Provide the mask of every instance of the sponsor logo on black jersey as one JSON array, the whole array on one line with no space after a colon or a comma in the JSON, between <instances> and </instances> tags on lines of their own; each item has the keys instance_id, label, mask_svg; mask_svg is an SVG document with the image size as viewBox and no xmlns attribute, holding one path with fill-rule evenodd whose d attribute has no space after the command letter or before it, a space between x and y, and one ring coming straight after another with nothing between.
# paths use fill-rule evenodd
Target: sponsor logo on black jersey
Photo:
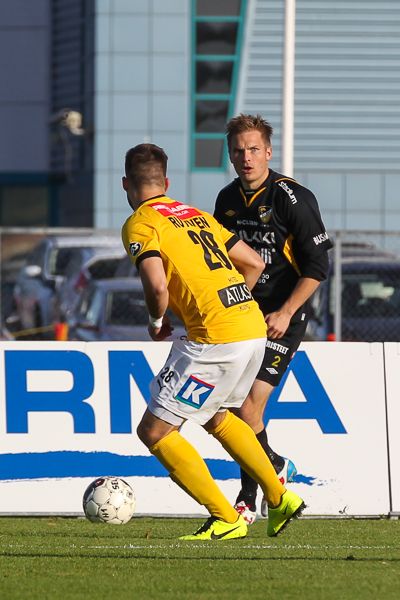
<instances>
[{"instance_id":1,"label":"sponsor logo on black jersey","mask_svg":"<svg viewBox=\"0 0 400 600\"><path fill-rule=\"evenodd\" d=\"M271 217L272 212L272 208L267 206L260 206L258 210L261 222L265 224L268 223Z\"/></svg>"},{"instance_id":2,"label":"sponsor logo on black jersey","mask_svg":"<svg viewBox=\"0 0 400 600\"><path fill-rule=\"evenodd\" d=\"M245 283L240 283L218 290L218 294L221 301L223 305L227 308L237 305L245 303L253 299L249 289Z\"/></svg>"},{"instance_id":3,"label":"sponsor logo on black jersey","mask_svg":"<svg viewBox=\"0 0 400 600\"><path fill-rule=\"evenodd\" d=\"M328 240L329 238L329 237L326 231L314 237L313 238L314 243L317 245L318 245Z\"/></svg>"},{"instance_id":4,"label":"sponsor logo on black jersey","mask_svg":"<svg viewBox=\"0 0 400 600\"><path fill-rule=\"evenodd\" d=\"M142 244L138 242L131 242L129 246L129 252L132 257L135 257L139 253L142 248Z\"/></svg>"},{"instance_id":5,"label":"sponsor logo on black jersey","mask_svg":"<svg viewBox=\"0 0 400 600\"><path fill-rule=\"evenodd\" d=\"M283 181L282 181L277 184L288 194L288 195L293 205L297 203L297 200L294 194L292 189Z\"/></svg>"},{"instance_id":6,"label":"sponsor logo on black jersey","mask_svg":"<svg viewBox=\"0 0 400 600\"><path fill-rule=\"evenodd\" d=\"M245 230L238 230L236 233L241 239L249 244L255 242L259 244L275 245L275 236L273 231L268 231L264 232L263 230L259 231L249 232ZM231 233L235 233L234 229Z\"/></svg>"},{"instance_id":7,"label":"sponsor logo on black jersey","mask_svg":"<svg viewBox=\"0 0 400 600\"><path fill-rule=\"evenodd\" d=\"M229 217L233 216L235 213L236 212L232 210L228 210L225 214Z\"/></svg>"},{"instance_id":8,"label":"sponsor logo on black jersey","mask_svg":"<svg viewBox=\"0 0 400 600\"><path fill-rule=\"evenodd\" d=\"M238 220L237 223L239 225L246 225L255 226L259 226L259 222L258 221L248 220Z\"/></svg>"}]
</instances>

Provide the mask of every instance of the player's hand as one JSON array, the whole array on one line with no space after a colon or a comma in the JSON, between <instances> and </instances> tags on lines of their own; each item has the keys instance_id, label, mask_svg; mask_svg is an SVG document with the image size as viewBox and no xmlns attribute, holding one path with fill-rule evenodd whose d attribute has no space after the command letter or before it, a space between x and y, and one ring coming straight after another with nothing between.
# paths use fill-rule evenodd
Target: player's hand
<instances>
[{"instance_id":1,"label":"player's hand","mask_svg":"<svg viewBox=\"0 0 400 600\"><path fill-rule=\"evenodd\" d=\"M154 328L149 322L148 328L149 334L151 338L155 341L164 341L171 336L174 329L171 325L168 316L164 315L162 324L161 328Z\"/></svg>"},{"instance_id":2,"label":"player's hand","mask_svg":"<svg viewBox=\"0 0 400 600\"><path fill-rule=\"evenodd\" d=\"M280 311L276 311L265 316L265 321L268 327L267 331L267 335L268 339L278 339L282 338L286 331L290 323L291 315L287 313Z\"/></svg>"}]
</instances>

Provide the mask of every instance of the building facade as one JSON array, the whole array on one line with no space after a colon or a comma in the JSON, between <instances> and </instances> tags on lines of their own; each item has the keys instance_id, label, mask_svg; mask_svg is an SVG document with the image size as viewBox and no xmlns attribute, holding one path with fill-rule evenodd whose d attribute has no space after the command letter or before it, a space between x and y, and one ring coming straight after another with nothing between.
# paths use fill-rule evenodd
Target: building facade
<instances>
[{"instance_id":1,"label":"building facade","mask_svg":"<svg viewBox=\"0 0 400 600\"><path fill-rule=\"evenodd\" d=\"M212 212L217 192L234 177L226 151L224 125L229 117L240 112L263 115L274 127L272 168L280 171L281 156L283 51L285 0L51 0L35 0L35 13L29 0L0 3L0 23L3 64L0 79L1 126L5 133L0 152L0 224L44 224L119 228L130 212L121 185L125 151L144 140L163 146L169 157L170 195ZM400 5L397 0L346 0L296 0L294 177L316 193L328 229L400 230ZM82 114L81 134L75 133L56 117L65 108ZM18 199L26 209L12 212Z\"/></svg>"}]
</instances>

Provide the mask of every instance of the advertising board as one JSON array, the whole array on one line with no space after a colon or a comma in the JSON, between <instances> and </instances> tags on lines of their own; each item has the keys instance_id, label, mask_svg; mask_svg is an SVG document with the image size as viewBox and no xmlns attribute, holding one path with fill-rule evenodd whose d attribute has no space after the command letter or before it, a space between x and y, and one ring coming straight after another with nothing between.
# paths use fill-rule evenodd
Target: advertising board
<instances>
[{"instance_id":1,"label":"advertising board","mask_svg":"<svg viewBox=\"0 0 400 600\"><path fill-rule=\"evenodd\" d=\"M116 475L128 480L137 497L137 515L203 515L207 512L170 480L165 470L136 437L136 428L149 400L148 383L162 366L170 350L170 342L1 342L0 350L0 514L82 514L82 495L88 484L100 475ZM325 515L385 515L390 511L383 344L307 342L303 344L291 363L286 376L269 401L265 417L272 447L295 462L299 472L290 488L303 497L308 505L306 514ZM239 486L239 469L216 440L198 426L186 422L181 432L197 449L206 460L212 474L230 501L234 502Z\"/></svg>"},{"instance_id":2,"label":"advertising board","mask_svg":"<svg viewBox=\"0 0 400 600\"><path fill-rule=\"evenodd\" d=\"M396 342L386 342L384 345L386 377L387 407L388 440L389 460L389 482L391 493L391 512L400 514L400 438L399 434L400 422L400 344Z\"/></svg>"}]
</instances>

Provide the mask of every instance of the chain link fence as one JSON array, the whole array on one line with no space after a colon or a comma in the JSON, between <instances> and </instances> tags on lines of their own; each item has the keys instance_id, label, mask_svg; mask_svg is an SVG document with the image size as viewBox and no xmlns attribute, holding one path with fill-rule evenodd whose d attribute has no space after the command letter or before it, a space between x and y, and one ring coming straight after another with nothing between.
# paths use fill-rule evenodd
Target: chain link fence
<instances>
[{"instance_id":1,"label":"chain link fence","mask_svg":"<svg viewBox=\"0 0 400 600\"><path fill-rule=\"evenodd\" d=\"M0 232L1 270L1 308L2 338L22 340L43 339L71 339L75 329L82 324L90 339L101 339L100 330L113 325L117 321L115 304L120 296L120 290L113 286L104 287L105 282L112 280L115 285L120 271L124 274L123 287L128 281L127 276L135 275L135 270L122 245L120 231L85 229L44 229L2 228ZM144 298L140 285L139 292L144 306ZM89 314L83 314L82 301ZM126 285L121 292L127 294ZM138 278L133 278L137 285ZM102 310L108 311L104 316Z\"/></svg>"},{"instance_id":2,"label":"chain link fence","mask_svg":"<svg viewBox=\"0 0 400 600\"><path fill-rule=\"evenodd\" d=\"M334 249L330 251L330 269L328 278L318 289L312 298L312 313L306 336L308 340L365 341L400 341L400 233L373 231L369 232L338 231L330 233L334 244Z\"/></svg>"},{"instance_id":3,"label":"chain link fence","mask_svg":"<svg viewBox=\"0 0 400 600\"><path fill-rule=\"evenodd\" d=\"M15 228L0 228L1 275L1 336L3 340L66 339L90 341L99 340L148 340L147 325L148 316L141 284L133 265L123 248L119 230L40 228L35 229ZM330 252L330 270L328 278L318 289L312 298L312 312L305 340L400 341L400 232L370 232L336 231L329 234L336 247ZM169 313L177 334L184 335L184 327L175 316Z\"/></svg>"}]
</instances>

